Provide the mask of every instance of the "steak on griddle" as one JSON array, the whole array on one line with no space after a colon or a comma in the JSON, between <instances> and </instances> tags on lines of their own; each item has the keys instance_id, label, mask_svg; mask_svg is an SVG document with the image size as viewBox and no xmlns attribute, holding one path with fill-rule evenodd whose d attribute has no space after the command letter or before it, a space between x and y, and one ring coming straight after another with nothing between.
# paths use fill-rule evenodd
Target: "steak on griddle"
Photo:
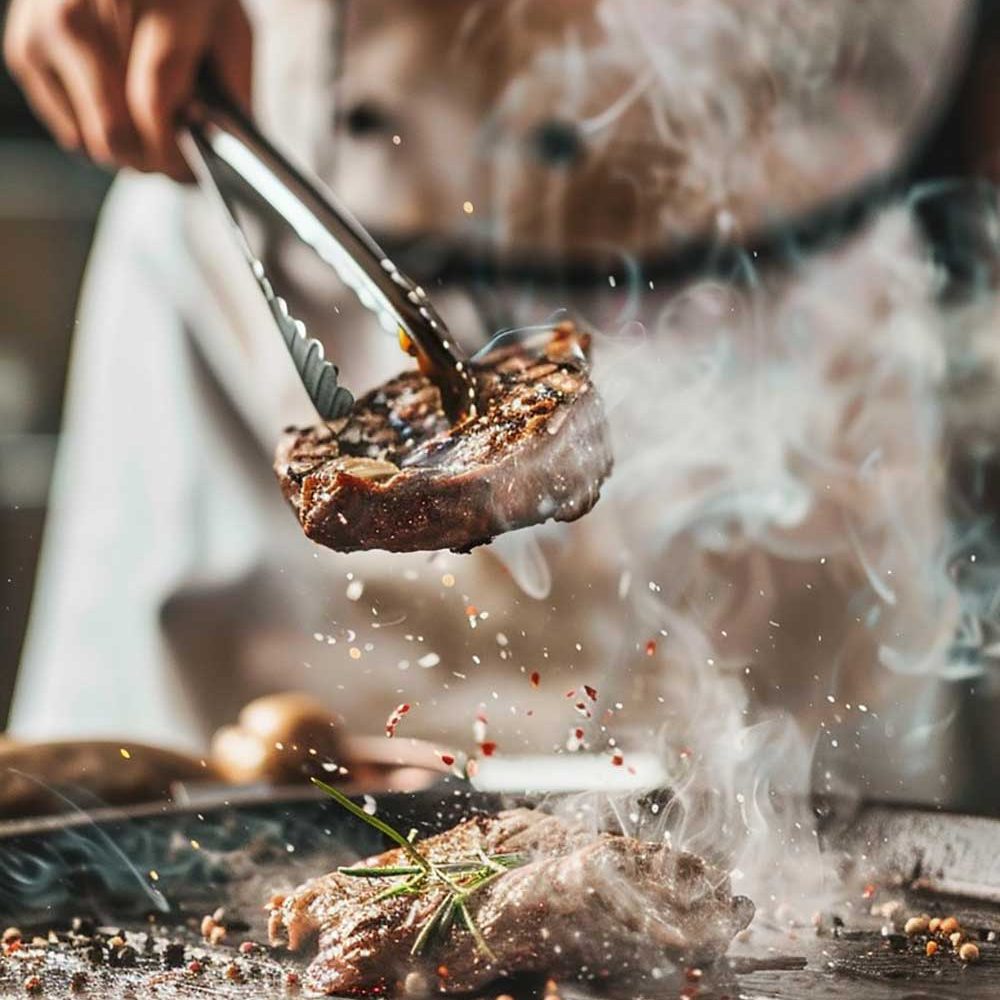
<instances>
[{"instance_id":1,"label":"steak on griddle","mask_svg":"<svg viewBox=\"0 0 1000 1000\"><path fill-rule=\"evenodd\" d=\"M481 989L494 980L520 974L640 982L656 968L662 972L673 963L703 964L723 955L733 937L750 923L755 909L748 898L731 895L728 877L696 856L623 836L595 835L538 811L520 809L472 819L418 844L424 856L438 863L485 854L527 852L531 859L470 896L467 903L493 957L478 949L470 931L456 921L440 942L416 959L410 954L420 929L440 902L441 892L379 899L387 883L334 873L309 881L287 897L272 900L271 941L298 950L313 946L318 950L306 976L310 988L330 994L393 993L410 972L419 972L442 993L461 993ZM391 850L364 865L387 866L409 863L401 850Z\"/></svg>"},{"instance_id":2,"label":"steak on griddle","mask_svg":"<svg viewBox=\"0 0 1000 1000\"><path fill-rule=\"evenodd\" d=\"M612 463L602 403L591 382L578 335L570 324L559 324L543 352L517 345L499 348L472 365L477 387L477 413L453 425L442 410L440 393L430 378L418 371L408 371L361 398L350 416L306 429L291 428L278 450L275 467L283 489L309 539L341 552L375 548L396 552L444 549L466 551L506 531L554 519L568 521L580 517L595 504Z\"/></svg>"}]
</instances>

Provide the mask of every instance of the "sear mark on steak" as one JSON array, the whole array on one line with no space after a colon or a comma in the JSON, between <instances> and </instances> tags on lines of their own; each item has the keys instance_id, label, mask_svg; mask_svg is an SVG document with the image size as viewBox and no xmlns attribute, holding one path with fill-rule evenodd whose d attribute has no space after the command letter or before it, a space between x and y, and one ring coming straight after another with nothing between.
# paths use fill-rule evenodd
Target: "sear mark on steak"
<instances>
[{"instance_id":1,"label":"sear mark on steak","mask_svg":"<svg viewBox=\"0 0 1000 1000\"><path fill-rule=\"evenodd\" d=\"M476 374L478 415L451 425L441 407L440 392L425 374L410 370L361 398L350 416L306 429L291 428L278 449L275 466L282 487L309 539L342 552L377 549L399 552L444 549L467 551L507 531L552 519L572 521L593 508L612 463L602 403L590 380L580 337L569 322L557 326L543 354L518 345L498 348L473 365Z\"/></svg>"},{"instance_id":2,"label":"sear mark on steak","mask_svg":"<svg viewBox=\"0 0 1000 1000\"><path fill-rule=\"evenodd\" d=\"M425 856L437 862L472 857L478 848L487 853L528 852L532 859L469 897L469 907L496 961L479 951L469 931L457 924L423 956L411 958L413 941L441 898L432 892L425 896L376 899L387 883L350 877L336 872L311 880L286 897L271 900L271 942L297 950L315 947L318 951L306 974L311 989L330 994L394 993L410 972L419 972L441 993L463 993L481 989L496 979L525 974L639 983L655 968L710 962L724 954L732 938L750 923L755 909L749 898L731 895L728 877L695 855L622 836L592 834L539 811L519 809L469 820L418 845ZM404 852L392 849L363 865L407 864Z\"/></svg>"}]
</instances>

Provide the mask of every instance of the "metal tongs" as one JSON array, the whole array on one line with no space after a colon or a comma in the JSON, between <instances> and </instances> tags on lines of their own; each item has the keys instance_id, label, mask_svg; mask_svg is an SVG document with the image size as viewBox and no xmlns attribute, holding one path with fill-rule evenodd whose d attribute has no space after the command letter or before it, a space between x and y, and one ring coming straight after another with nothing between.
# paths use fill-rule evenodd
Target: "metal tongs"
<instances>
[{"instance_id":1,"label":"metal tongs","mask_svg":"<svg viewBox=\"0 0 1000 1000\"><path fill-rule=\"evenodd\" d=\"M196 98L179 133L180 146L202 189L219 204L231 223L241 249L263 293L304 386L320 417L327 421L347 414L355 403L352 393L338 383L338 367L325 359L323 345L308 336L303 323L292 316L285 301L276 294L260 262L254 254L226 190L233 171L349 286L386 331L396 335L438 386L445 411L454 422L475 411L475 386L469 367L457 353L446 326L423 291L395 266L359 222L317 181L306 178L260 132L251 119L234 105L207 75L202 74Z\"/></svg>"}]
</instances>

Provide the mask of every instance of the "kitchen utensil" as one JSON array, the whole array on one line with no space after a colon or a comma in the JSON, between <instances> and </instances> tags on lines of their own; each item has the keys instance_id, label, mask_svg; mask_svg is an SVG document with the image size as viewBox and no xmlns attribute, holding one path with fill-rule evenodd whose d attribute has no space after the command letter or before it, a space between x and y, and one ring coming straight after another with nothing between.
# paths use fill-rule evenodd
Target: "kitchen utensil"
<instances>
[{"instance_id":1,"label":"kitchen utensil","mask_svg":"<svg viewBox=\"0 0 1000 1000\"><path fill-rule=\"evenodd\" d=\"M353 291L386 331L396 333L439 387L444 408L453 420L474 411L474 382L470 371L458 354L445 325L422 288L403 275L360 224L317 181L309 179L263 136L250 117L235 106L208 76L203 76L187 121L179 135L181 147L202 188L219 205L231 223L236 239L263 293L310 398L323 420L344 416L353 404L353 395L338 383L338 367L325 359L322 344L308 337L304 324L292 316L285 300L278 296L252 250L228 194L233 174L251 188Z\"/></svg>"}]
</instances>

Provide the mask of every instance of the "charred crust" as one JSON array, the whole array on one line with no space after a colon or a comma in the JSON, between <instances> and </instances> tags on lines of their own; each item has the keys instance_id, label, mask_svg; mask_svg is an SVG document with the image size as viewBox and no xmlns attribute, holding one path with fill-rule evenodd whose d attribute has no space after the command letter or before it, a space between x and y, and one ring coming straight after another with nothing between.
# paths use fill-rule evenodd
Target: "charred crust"
<instances>
[{"instance_id":1,"label":"charred crust","mask_svg":"<svg viewBox=\"0 0 1000 1000\"><path fill-rule=\"evenodd\" d=\"M297 513L306 536L339 552L369 549L412 551L447 548L464 553L505 531L551 519L574 520L594 505L612 465L602 404L590 381L586 360L569 327L556 329L545 351L529 351L520 345L501 346L476 364L477 414L452 424L444 413L438 388L420 371L407 371L362 397L349 417L288 433L279 447L275 467L285 495Z\"/></svg>"}]
</instances>

